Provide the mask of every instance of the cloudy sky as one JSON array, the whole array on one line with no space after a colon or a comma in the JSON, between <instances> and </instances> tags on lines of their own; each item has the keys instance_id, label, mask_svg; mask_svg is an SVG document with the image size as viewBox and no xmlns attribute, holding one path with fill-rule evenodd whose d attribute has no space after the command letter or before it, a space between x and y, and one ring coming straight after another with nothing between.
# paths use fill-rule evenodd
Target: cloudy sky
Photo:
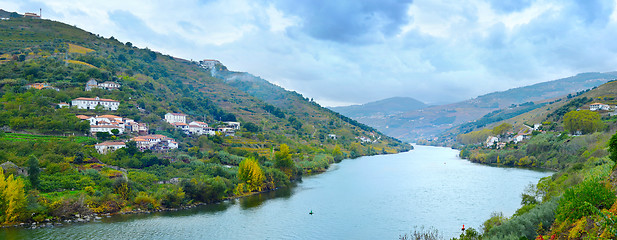
<instances>
[{"instance_id":1,"label":"cloudy sky","mask_svg":"<svg viewBox=\"0 0 617 240\"><path fill-rule=\"evenodd\" d=\"M61 21L106 37L114 36L118 40L186 59L218 59L231 70L249 72L290 90L294 90L327 106L363 103L396 96L407 96L429 103L444 103L468 99L487 93L570 76L582 72L603 72L617 70L617 19L616 0L597 1L591 0L299 0L186 0L176 1L104 0L0 0L0 8L8 11L33 12L43 9L43 18Z\"/></svg>"}]
</instances>

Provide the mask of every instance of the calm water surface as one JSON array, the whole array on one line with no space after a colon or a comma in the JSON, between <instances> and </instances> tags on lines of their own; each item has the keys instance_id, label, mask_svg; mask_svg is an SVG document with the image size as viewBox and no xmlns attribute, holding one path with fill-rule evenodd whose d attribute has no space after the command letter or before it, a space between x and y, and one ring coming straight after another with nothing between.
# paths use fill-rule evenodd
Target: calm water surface
<instances>
[{"instance_id":1,"label":"calm water surface","mask_svg":"<svg viewBox=\"0 0 617 240\"><path fill-rule=\"evenodd\" d=\"M458 157L458 151L446 148L416 146L415 150L401 154L365 157L345 161L334 165L325 173L307 177L295 187L250 197L178 212L143 215L119 216L104 219L100 222L30 230L24 229L0 229L0 239L398 239L399 235L408 233L416 226L435 227L448 239L459 234L462 225L478 228L493 212L502 212L509 217L520 205L520 194L529 183L536 183L539 179L553 173L521 169L492 167L471 163ZM312 210L314 215L307 214Z\"/></svg>"}]
</instances>

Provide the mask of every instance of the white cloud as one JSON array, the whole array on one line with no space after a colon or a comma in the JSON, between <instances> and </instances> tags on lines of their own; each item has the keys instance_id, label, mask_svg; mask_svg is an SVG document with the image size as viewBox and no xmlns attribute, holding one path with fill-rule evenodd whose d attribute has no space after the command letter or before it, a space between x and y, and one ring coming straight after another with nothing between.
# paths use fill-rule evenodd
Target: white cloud
<instances>
[{"instance_id":1,"label":"white cloud","mask_svg":"<svg viewBox=\"0 0 617 240\"><path fill-rule=\"evenodd\" d=\"M44 15L107 37L113 36L122 41L129 41L140 47L148 47L155 50L189 59L215 58L220 60L232 70L247 71L325 104L363 103L393 96L407 96L430 102L457 101L494 91L550 80L586 71L614 71L617 61L617 46L611 42L617 34L617 0L579 1L536 0L532 1L465 0L454 3L446 0L416 0L411 3L405 0L363 1L330 1L326 0L306 1L195 0L174 2L160 1L84 1L52 0L41 2L34 0L25 0L21 2L0 2L9 11L32 11L42 4Z\"/></svg>"}]
</instances>

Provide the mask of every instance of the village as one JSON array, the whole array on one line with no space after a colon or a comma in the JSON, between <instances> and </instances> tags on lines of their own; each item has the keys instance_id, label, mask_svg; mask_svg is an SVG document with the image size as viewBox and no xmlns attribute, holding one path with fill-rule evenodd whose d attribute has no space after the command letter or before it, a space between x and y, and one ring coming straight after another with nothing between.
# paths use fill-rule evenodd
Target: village
<instances>
[{"instance_id":1,"label":"village","mask_svg":"<svg viewBox=\"0 0 617 240\"><path fill-rule=\"evenodd\" d=\"M75 116L82 121L88 121L90 126L90 134L99 138L106 138L111 135L115 140L119 135L128 134L135 137L121 141L117 140L107 141L94 145L95 149L102 154L106 154L125 147L127 141L134 141L138 149L142 151L148 150L162 152L172 150L178 148L178 143L173 138L150 131L147 123L140 123L125 117L107 114L90 116L79 114ZM212 127L207 123L200 121L194 121L188 122L186 114L180 113L166 113L163 121L189 136L197 136L204 135L213 136L217 134L228 136L234 136L235 132L240 129L240 123L231 121L216 123L217 127ZM65 102L58 103L56 108L72 108L90 110L96 110L117 111L120 105L119 101L113 99L80 97L72 100L70 104ZM116 90L120 89L121 85L110 81L99 83L94 79L90 79L86 84L84 91L92 91L93 89ZM47 83L36 83L25 86L28 89L51 89L57 91L61 91L57 88L52 86Z\"/></svg>"},{"instance_id":2,"label":"village","mask_svg":"<svg viewBox=\"0 0 617 240\"><path fill-rule=\"evenodd\" d=\"M500 136L496 136L492 135L488 136L483 145L487 148L492 148L501 149L505 147L509 143L516 144L530 138L534 134L543 133L546 131L541 128L543 124L537 123L532 126L526 124L522 125L525 126L517 132L510 131ZM608 113L609 116L617 116L617 106L612 107L609 105L597 102L588 105L586 109L591 111L598 112ZM581 135L580 131L578 132L574 132L573 135ZM583 110L579 108L577 111ZM612 108L614 111L610 112Z\"/></svg>"}]
</instances>

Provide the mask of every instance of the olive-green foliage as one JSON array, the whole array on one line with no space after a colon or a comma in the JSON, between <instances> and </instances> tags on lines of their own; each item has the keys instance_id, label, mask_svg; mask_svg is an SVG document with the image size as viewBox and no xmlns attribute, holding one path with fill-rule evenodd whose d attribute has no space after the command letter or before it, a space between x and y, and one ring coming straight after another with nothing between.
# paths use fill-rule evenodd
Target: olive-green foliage
<instances>
[{"instance_id":1,"label":"olive-green foliage","mask_svg":"<svg viewBox=\"0 0 617 240\"><path fill-rule=\"evenodd\" d=\"M490 129L482 129L484 130L480 130L469 132L471 133L462 134L457 136L457 142L461 143L462 144L473 144L482 143L486 141L487 137L491 135L494 132Z\"/></svg>"},{"instance_id":2,"label":"olive-green foliage","mask_svg":"<svg viewBox=\"0 0 617 240\"><path fill-rule=\"evenodd\" d=\"M203 176L199 179L195 178L188 180L186 179L182 181L180 185L181 185L188 198L201 202L213 202L221 200L225 197L229 196L232 192L233 185L230 180L223 178L218 176L213 178Z\"/></svg>"},{"instance_id":3,"label":"olive-green foliage","mask_svg":"<svg viewBox=\"0 0 617 240\"><path fill-rule=\"evenodd\" d=\"M613 135L612 135L608 143L609 150L608 150L610 153L610 159L614 161L615 162L617 162L617 133Z\"/></svg>"},{"instance_id":4,"label":"olive-green foliage","mask_svg":"<svg viewBox=\"0 0 617 240\"><path fill-rule=\"evenodd\" d=\"M511 130L513 126L511 124L507 123L503 123L497 126L492 129L492 133L499 136L504 134L510 130Z\"/></svg>"},{"instance_id":5,"label":"olive-green foliage","mask_svg":"<svg viewBox=\"0 0 617 240\"><path fill-rule=\"evenodd\" d=\"M579 111L572 111L565 114L564 119L564 129L568 130L571 133L575 133L580 131L581 133L586 134L594 132L600 130L603 126L600 115L596 112L588 110L581 110Z\"/></svg>"},{"instance_id":6,"label":"olive-green foliage","mask_svg":"<svg viewBox=\"0 0 617 240\"><path fill-rule=\"evenodd\" d=\"M523 236L529 239L535 239L537 234L536 231L539 225L546 226L551 226L555 219L555 211L558 205L558 199L555 198L550 201L537 205L526 213L519 216L516 216L511 219L504 222L500 225L490 228L490 230L483 235L485 240L517 239Z\"/></svg>"},{"instance_id":7,"label":"olive-green foliage","mask_svg":"<svg viewBox=\"0 0 617 240\"><path fill-rule=\"evenodd\" d=\"M605 185L606 183L596 180L588 180L570 189L566 190L559 202L559 206L557 210L557 218L559 221L574 220L579 219L584 216L588 216L594 214L594 207L601 210L601 209L610 208L615 201L616 197L613 191Z\"/></svg>"}]
</instances>

